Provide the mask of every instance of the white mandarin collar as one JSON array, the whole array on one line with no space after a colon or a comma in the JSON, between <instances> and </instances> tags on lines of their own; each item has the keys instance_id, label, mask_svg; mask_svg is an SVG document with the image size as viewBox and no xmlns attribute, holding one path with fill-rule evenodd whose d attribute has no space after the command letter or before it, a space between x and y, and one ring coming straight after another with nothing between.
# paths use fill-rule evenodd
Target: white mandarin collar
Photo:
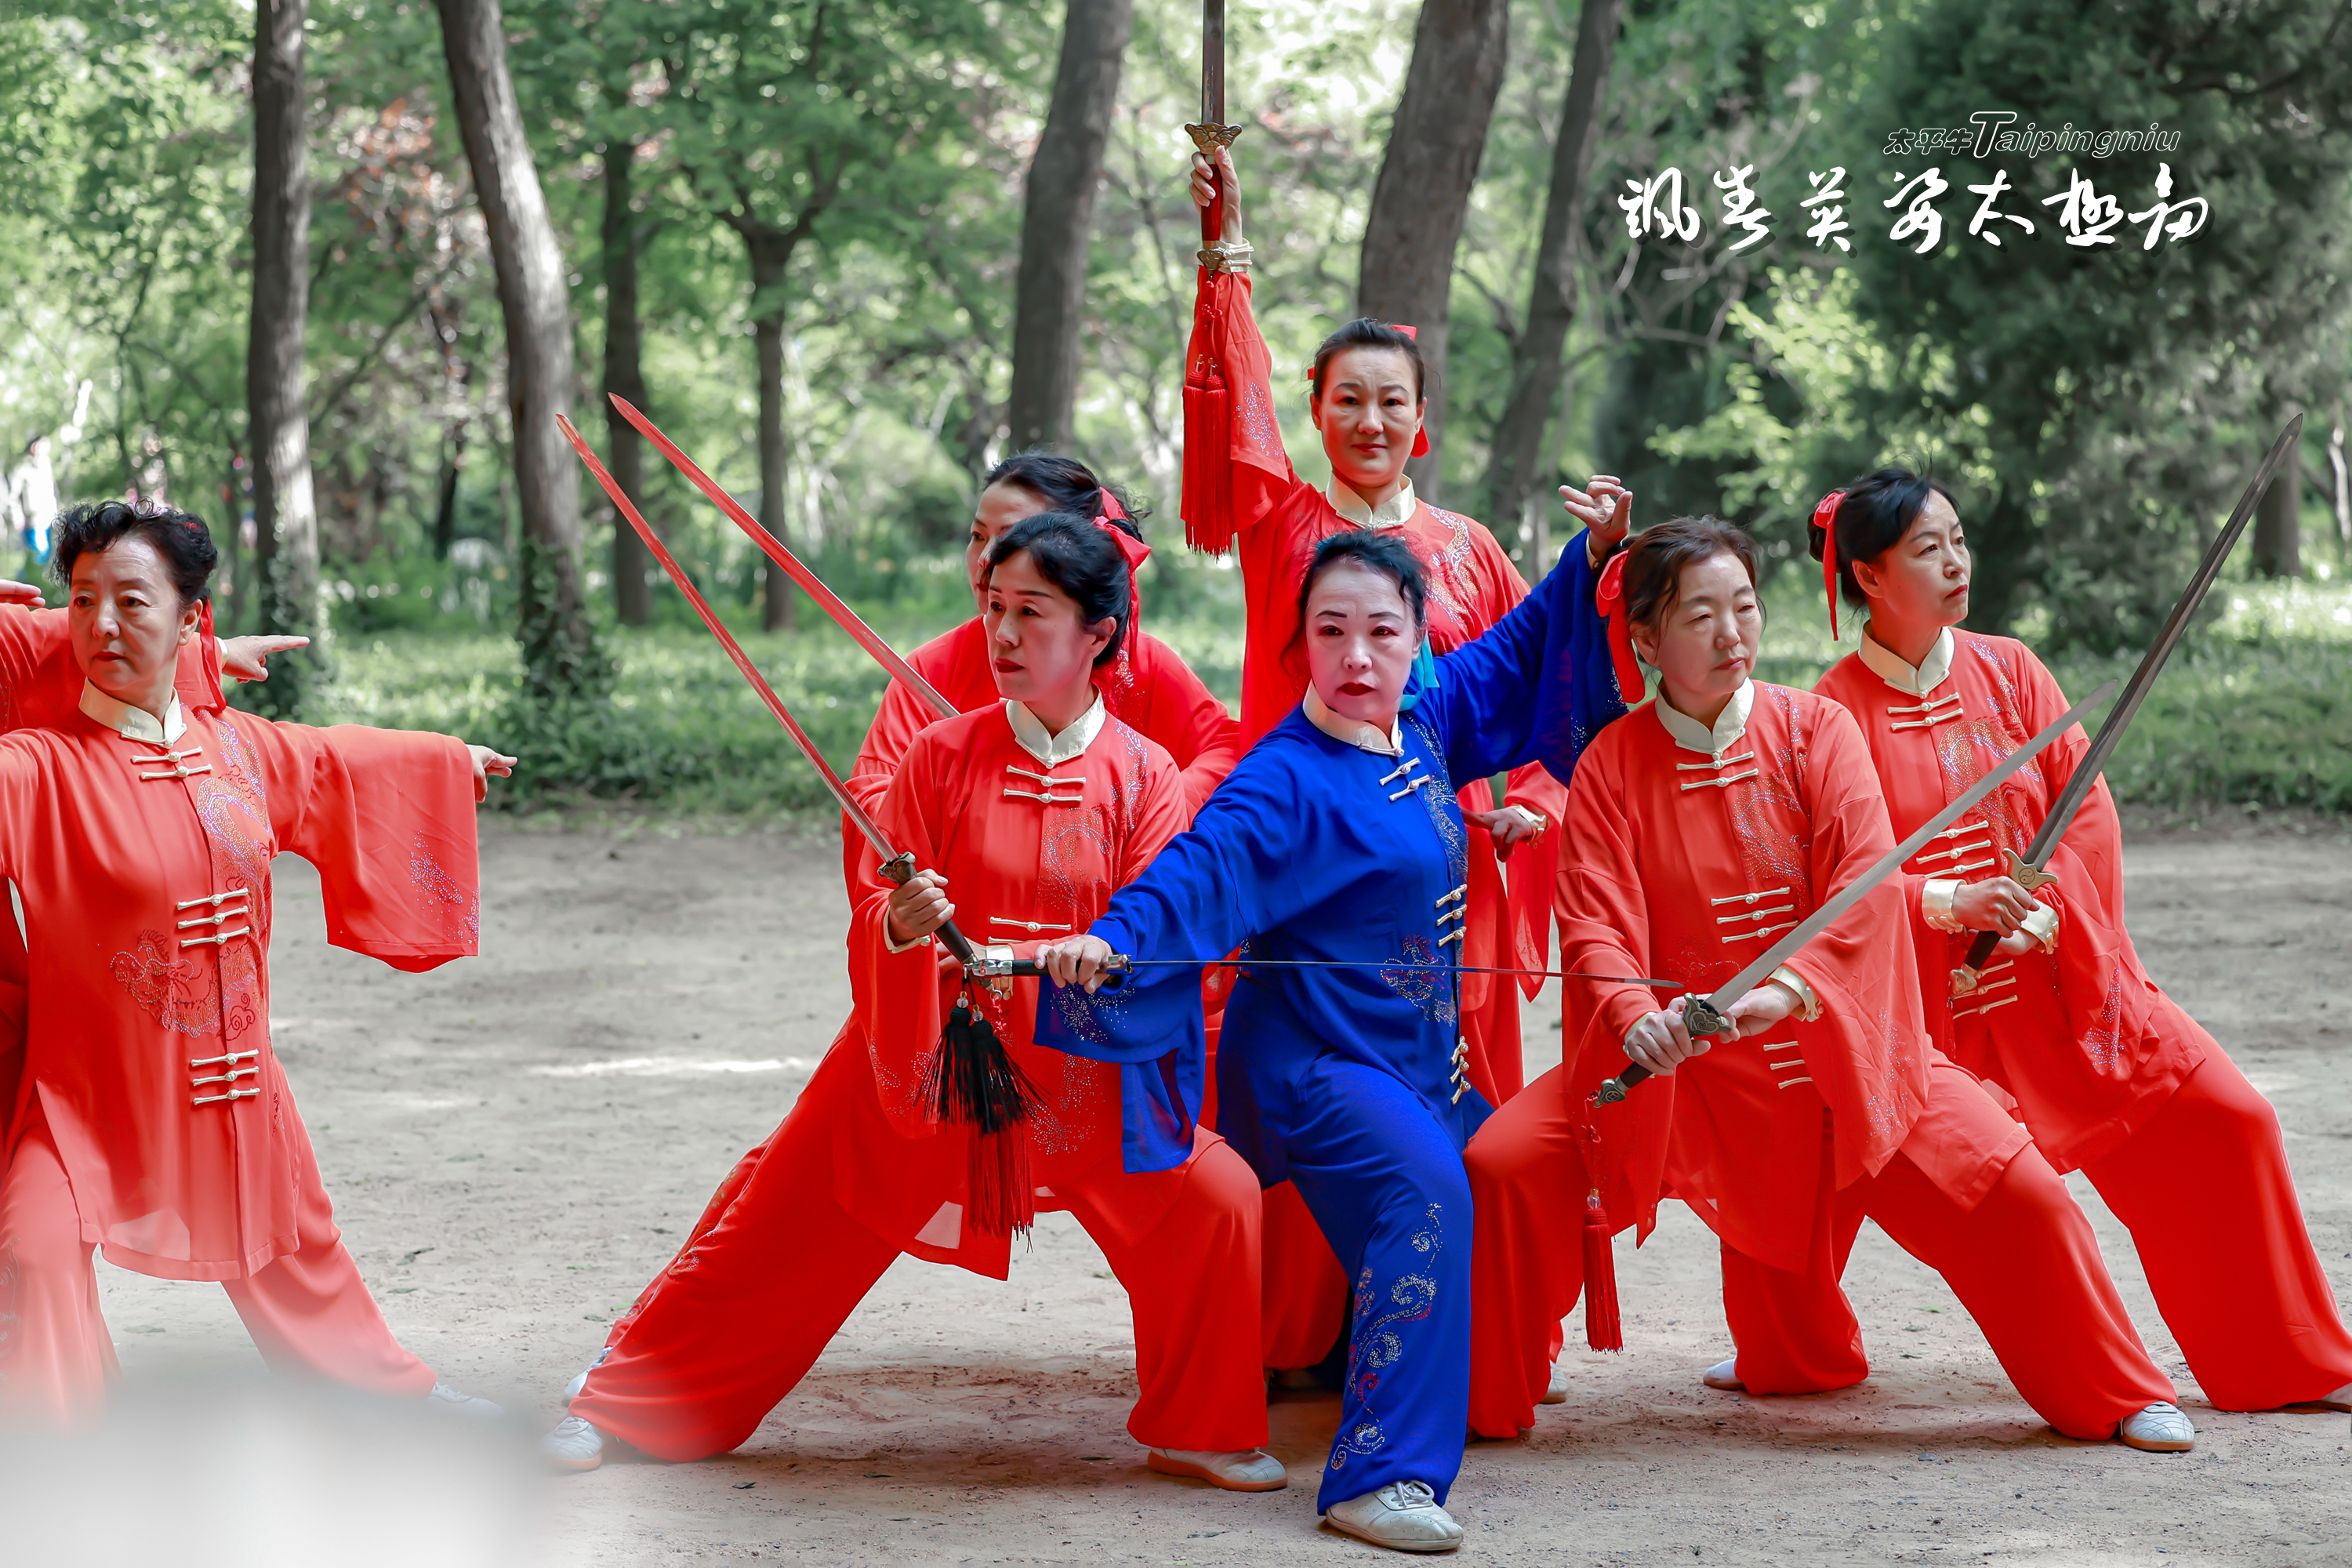
<instances>
[{"instance_id":1,"label":"white mandarin collar","mask_svg":"<svg viewBox=\"0 0 2352 1568\"><path fill-rule=\"evenodd\" d=\"M1339 742L1377 754L1393 757L1402 754L1401 731L1394 722L1385 736L1376 726L1363 721L1348 719L1334 712L1310 684L1301 705L1307 719L1318 731Z\"/></svg>"},{"instance_id":2,"label":"white mandarin collar","mask_svg":"<svg viewBox=\"0 0 2352 1568\"><path fill-rule=\"evenodd\" d=\"M1923 664L1915 668L1871 637L1869 624L1865 623L1858 652L1864 664L1898 691L1923 697L1929 695L1950 676L1956 642L1949 628L1943 628Z\"/></svg>"},{"instance_id":3,"label":"white mandarin collar","mask_svg":"<svg viewBox=\"0 0 2352 1568\"><path fill-rule=\"evenodd\" d=\"M1049 767L1080 757L1102 730L1108 712L1098 689L1089 709L1059 733L1049 732L1043 722L1024 704L1008 698L1003 705L1016 741L1032 757Z\"/></svg>"},{"instance_id":4,"label":"white mandarin collar","mask_svg":"<svg viewBox=\"0 0 2352 1568\"><path fill-rule=\"evenodd\" d=\"M1717 762L1742 738L1752 706L1754 682L1745 680L1726 704L1711 729L1670 705L1662 690L1652 706L1661 722L1677 746L1707 754Z\"/></svg>"},{"instance_id":5,"label":"white mandarin collar","mask_svg":"<svg viewBox=\"0 0 2352 1568\"><path fill-rule=\"evenodd\" d=\"M1410 478L1402 479L1401 489L1377 508L1370 505L1354 489L1334 476L1326 492L1326 499L1336 512L1358 527L1375 530L1400 527L1412 518L1419 504Z\"/></svg>"},{"instance_id":6,"label":"white mandarin collar","mask_svg":"<svg viewBox=\"0 0 2352 1568\"><path fill-rule=\"evenodd\" d=\"M88 717L131 740L164 745L173 744L186 731L183 708L175 694L171 700L162 721L147 710L110 697L86 679L79 700L79 710Z\"/></svg>"}]
</instances>

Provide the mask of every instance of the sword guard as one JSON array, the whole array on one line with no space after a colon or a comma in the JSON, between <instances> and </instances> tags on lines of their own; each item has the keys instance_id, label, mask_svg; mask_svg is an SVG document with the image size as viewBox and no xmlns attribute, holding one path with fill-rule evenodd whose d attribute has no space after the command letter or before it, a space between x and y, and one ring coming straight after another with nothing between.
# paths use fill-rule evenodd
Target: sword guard
<instances>
[{"instance_id":1,"label":"sword guard","mask_svg":"<svg viewBox=\"0 0 2352 1568\"><path fill-rule=\"evenodd\" d=\"M897 885L904 886L910 880L915 869L914 857L910 851L904 851L882 861L877 869L884 878Z\"/></svg>"},{"instance_id":2,"label":"sword guard","mask_svg":"<svg viewBox=\"0 0 2352 1568\"><path fill-rule=\"evenodd\" d=\"M2042 886L2055 882L2058 879L2031 865L2014 850L2005 850L2004 854L2009 863L2009 875L2030 894L2035 893Z\"/></svg>"},{"instance_id":3,"label":"sword guard","mask_svg":"<svg viewBox=\"0 0 2352 1568\"><path fill-rule=\"evenodd\" d=\"M1717 1035L1736 1032L1737 1025L1728 1019L1705 998L1693 996L1685 1003L1683 1016L1685 1028L1694 1037Z\"/></svg>"},{"instance_id":4,"label":"sword guard","mask_svg":"<svg viewBox=\"0 0 2352 1568\"><path fill-rule=\"evenodd\" d=\"M1964 963L1951 970L1949 975L1950 994L1952 998L1957 999L1969 995L1977 989L1979 980L1979 971Z\"/></svg>"},{"instance_id":5,"label":"sword guard","mask_svg":"<svg viewBox=\"0 0 2352 1568\"><path fill-rule=\"evenodd\" d=\"M1246 127L1238 124L1227 125L1210 123L1187 123L1183 129L1202 154L1213 158L1218 149L1230 147Z\"/></svg>"}]
</instances>

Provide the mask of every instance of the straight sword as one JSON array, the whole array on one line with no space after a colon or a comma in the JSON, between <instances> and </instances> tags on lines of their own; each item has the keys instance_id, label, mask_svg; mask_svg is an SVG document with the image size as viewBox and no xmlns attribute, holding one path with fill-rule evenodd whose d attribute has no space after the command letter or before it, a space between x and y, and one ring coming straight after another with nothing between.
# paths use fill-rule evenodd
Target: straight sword
<instances>
[{"instance_id":1,"label":"straight sword","mask_svg":"<svg viewBox=\"0 0 2352 1568\"><path fill-rule=\"evenodd\" d=\"M2218 573L2254 511L2260 499L2291 455L2302 431L2303 416L2298 413L2282 431L2174 607L2090 747L2049 812L2022 857L2008 850L2009 875L2031 894L2053 879L2043 869L2104 770L2104 766L2216 579ZM1951 994L1957 998L1975 991L1981 970L2001 937L1999 931L1976 932L1961 965L1951 972Z\"/></svg>"},{"instance_id":2,"label":"straight sword","mask_svg":"<svg viewBox=\"0 0 2352 1568\"><path fill-rule=\"evenodd\" d=\"M2117 684L2111 680L2067 710L1913 834L1822 905L1726 984L1706 997L1689 997L1682 1007L1685 1027L1694 1037L1735 1031L1726 1012L1748 991L1765 981L1784 961L1822 932L1961 816L2050 744L2085 711L2114 692ZM1595 1104L1613 1104L1623 1100L1631 1089L1654 1075L1637 1062L1602 1084L1593 1097Z\"/></svg>"},{"instance_id":3,"label":"straight sword","mask_svg":"<svg viewBox=\"0 0 2352 1568\"><path fill-rule=\"evenodd\" d=\"M1680 984L1669 979L1575 972L1377 960L1276 960L1231 956L1208 959L1135 959L1124 954L1113 954L1099 966L1105 973L1122 973L1147 967L1332 968L1459 973L1482 973L1554 978L1584 978L1601 982L1662 986ZM1013 959L1001 973L1023 977L1041 975L1044 969L1033 959Z\"/></svg>"},{"instance_id":4,"label":"straight sword","mask_svg":"<svg viewBox=\"0 0 2352 1568\"><path fill-rule=\"evenodd\" d=\"M660 431L646 415L617 395L609 395L611 402L620 413L754 542L777 567L785 572L846 632L892 675L911 689L943 718L957 716L959 710L909 666L894 649L791 552Z\"/></svg>"},{"instance_id":5,"label":"straight sword","mask_svg":"<svg viewBox=\"0 0 2352 1568\"><path fill-rule=\"evenodd\" d=\"M1210 160L1212 181L1216 180L1215 155L1218 149L1230 146L1244 127L1223 123L1226 110L1224 70L1225 0L1202 0L1202 121L1182 127L1201 153ZM1219 198L1203 210L1202 219L1202 246L1217 244L1222 233L1223 195L1220 182ZM1203 265L1210 264L1211 255L1204 249L1200 258Z\"/></svg>"},{"instance_id":6,"label":"straight sword","mask_svg":"<svg viewBox=\"0 0 2352 1568\"><path fill-rule=\"evenodd\" d=\"M688 576L568 419L558 415L561 430L629 524L633 527L817 774L847 819L883 858L879 871L893 882L903 886L914 873L913 854L896 850L852 796L820 752L700 594ZM976 972L983 961L966 937L950 921L934 933L969 973ZM625 413L635 412L615 397Z\"/></svg>"}]
</instances>

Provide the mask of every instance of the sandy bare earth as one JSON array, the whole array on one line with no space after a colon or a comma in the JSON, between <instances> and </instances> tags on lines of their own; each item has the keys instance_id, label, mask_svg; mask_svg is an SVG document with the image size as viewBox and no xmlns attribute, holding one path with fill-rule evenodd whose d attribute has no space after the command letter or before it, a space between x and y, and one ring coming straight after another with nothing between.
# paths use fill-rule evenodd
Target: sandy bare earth
<instances>
[{"instance_id":1,"label":"sandy bare earth","mask_svg":"<svg viewBox=\"0 0 2352 1568\"><path fill-rule=\"evenodd\" d=\"M485 850L484 957L414 978L325 947L309 868L280 861L276 1037L304 1104L347 1237L398 1332L452 1380L517 1410L509 1454L558 1411L558 1390L690 1223L718 1175L787 1110L845 1010L838 861L830 840L492 830ZM2352 1560L2352 1439L2344 1415L2220 1414L2202 1401L2151 1302L2126 1237L2077 1179L2136 1319L2202 1432L2193 1456L2161 1458L2058 1438L2017 1399L1948 1290L1872 1229L1848 1277L1879 1366L1868 1384L1831 1396L1761 1401L1702 1389L1698 1371L1728 1351L1708 1234L1678 1207L1641 1253L1620 1244L1628 1352L1571 1354L1576 1398L1545 1411L1525 1441L1473 1447L1453 1496L1476 1558L1499 1563L2301 1563ZM388 1552L386 1560L605 1564L936 1562L1340 1563L1371 1552L1317 1530L1312 1500L1337 1399L1286 1395L1274 1406L1274 1447L1293 1475L1289 1491L1245 1498L1150 1476L1122 1424L1135 1384L1125 1295L1080 1230L1054 1215L1005 1284L902 1260L850 1321L814 1373L739 1453L700 1465L614 1464L587 1478L499 1479L506 1512L466 1550ZM2352 841L2324 826L2308 835L2168 837L2136 844L2128 858L2137 938L2152 967L2279 1105L2319 1248L2340 1288L2352 1281L2352 1021L2335 998L2352 962ZM258 1367L220 1290L101 1271L131 1392ZM289 1455L275 1490L299 1498L306 1474L352 1472L321 1449ZM507 1472L454 1459L417 1484L417 1519L453 1475ZM1530 1076L1558 1056L1550 1005L1531 1027ZM360 1560L313 1542L285 1561ZM250 1503L271 1477L244 1473L235 1494Z\"/></svg>"}]
</instances>

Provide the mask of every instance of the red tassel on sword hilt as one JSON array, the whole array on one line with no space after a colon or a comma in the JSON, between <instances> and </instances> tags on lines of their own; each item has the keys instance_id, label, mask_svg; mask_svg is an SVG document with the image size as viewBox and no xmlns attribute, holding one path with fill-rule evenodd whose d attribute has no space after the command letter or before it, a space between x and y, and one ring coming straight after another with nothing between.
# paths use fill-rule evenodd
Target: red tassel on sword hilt
<instances>
[{"instance_id":1,"label":"red tassel on sword hilt","mask_svg":"<svg viewBox=\"0 0 2352 1568\"><path fill-rule=\"evenodd\" d=\"M1618 1352L1624 1348L1613 1255L1612 1230L1601 1192L1600 1136L1589 1108L1576 1128L1584 1145L1593 1184L1583 1205L1581 1239L1584 1282L1584 1314L1588 1344L1595 1351Z\"/></svg>"},{"instance_id":2,"label":"red tassel on sword hilt","mask_svg":"<svg viewBox=\"0 0 2352 1568\"><path fill-rule=\"evenodd\" d=\"M1002 1044L984 995L967 980L959 991L934 1056L926 1091L940 1121L968 1129L968 1221L976 1231L992 1235L1027 1234L1034 1220L1034 1189L1030 1170L1027 1119L1040 1098L1036 1088Z\"/></svg>"}]
</instances>

